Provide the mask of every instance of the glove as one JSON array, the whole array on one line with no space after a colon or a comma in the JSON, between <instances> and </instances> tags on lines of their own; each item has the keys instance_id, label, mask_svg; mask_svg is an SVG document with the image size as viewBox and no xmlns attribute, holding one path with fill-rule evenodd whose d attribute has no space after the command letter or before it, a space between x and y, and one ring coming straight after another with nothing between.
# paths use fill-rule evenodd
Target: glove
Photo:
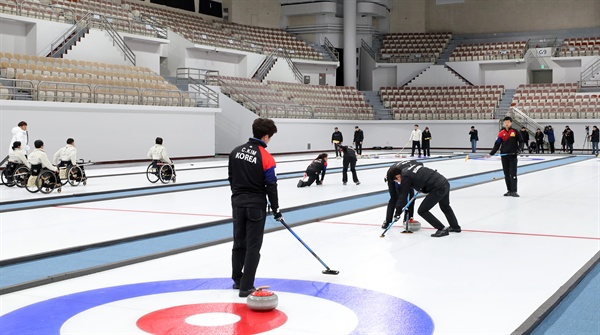
<instances>
[{"instance_id":1,"label":"glove","mask_svg":"<svg viewBox=\"0 0 600 335\"><path fill-rule=\"evenodd\" d=\"M281 222L283 219L282 213L281 212L277 210L278 211L274 211L274 215L273 215L275 220L279 222Z\"/></svg>"}]
</instances>

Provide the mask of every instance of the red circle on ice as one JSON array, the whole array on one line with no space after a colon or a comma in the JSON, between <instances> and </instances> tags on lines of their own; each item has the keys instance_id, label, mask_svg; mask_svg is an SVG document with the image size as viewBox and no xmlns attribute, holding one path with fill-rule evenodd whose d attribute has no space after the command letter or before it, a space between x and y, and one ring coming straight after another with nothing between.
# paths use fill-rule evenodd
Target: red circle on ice
<instances>
[{"instance_id":1,"label":"red circle on ice","mask_svg":"<svg viewBox=\"0 0 600 335\"><path fill-rule=\"evenodd\" d=\"M287 320L287 315L279 310L273 310L265 312L258 312L249 309L246 304L238 303L202 303L197 304L177 306L155 311L142 316L137 322L137 326L142 330L151 334L160 335L201 334L233 334L248 335L262 333L282 326ZM240 320L232 324L216 326L202 326L189 324L185 321L188 317L206 313L227 313L234 314L240 317Z\"/></svg>"}]
</instances>

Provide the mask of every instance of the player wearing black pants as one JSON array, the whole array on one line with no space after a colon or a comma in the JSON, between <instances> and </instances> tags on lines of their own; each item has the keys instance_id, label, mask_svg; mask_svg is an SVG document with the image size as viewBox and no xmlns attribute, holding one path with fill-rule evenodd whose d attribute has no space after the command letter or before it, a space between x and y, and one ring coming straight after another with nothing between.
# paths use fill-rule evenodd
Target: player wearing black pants
<instances>
[{"instance_id":1,"label":"player wearing black pants","mask_svg":"<svg viewBox=\"0 0 600 335\"><path fill-rule=\"evenodd\" d=\"M431 134L428 127L425 127L425 129L422 133L422 144L423 152L424 156L429 157L431 156L430 149Z\"/></svg>"},{"instance_id":2,"label":"player wearing black pants","mask_svg":"<svg viewBox=\"0 0 600 335\"><path fill-rule=\"evenodd\" d=\"M349 167L352 174L353 182L357 185L361 185L357 175L355 167L357 162L356 152L351 148L347 146L340 146L340 150L342 151L343 155L343 162L342 179L343 185L346 185L348 180L348 169Z\"/></svg>"},{"instance_id":3,"label":"player wearing black pants","mask_svg":"<svg viewBox=\"0 0 600 335\"><path fill-rule=\"evenodd\" d=\"M343 141L343 134L339 131L338 127L335 127L334 129L334 133L332 133L331 141L334 145L334 149L336 156L337 158L339 154L339 147Z\"/></svg>"},{"instance_id":4,"label":"player wearing black pants","mask_svg":"<svg viewBox=\"0 0 600 335\"><path fill-rule=\"evenodd\" d=\"M394 180L396 175L401 173L401 170L405 167L411 165L423 165L415 160L410 160L408 161L401 161L391 166L388 170L385 179L387 183L390 196L390 199L387 207L386 218L382 225L382 229L386 229L389 225L392 222L398 201L400 186ZM413 201L409 207L405 218L405 220L407 215L410 220L414 217L414 209L416 201ZM414 196L414 190L411 190L409 197L411 198Z\"/></svg>"},{"instance_id":5,"label":"player wearing black pants","mask_svg":"<svg viewBox=\"0 0 600 335\"><path fill-rule=\"evenodd\" d=\"M252 128L254 137L245 144L234 149L229 156L228 177L232 193L233 237L232 260L232 269L233 289L239 289L239 297L246 297L255 290L254 283L256 272L260 258L260 250L262 245L266 216L267 196L276 220L282 220L282 215L279 210L277 184L277 179L275 173L275 160L265 148L277 130L273 120L260 118L254 121Z\"/></svg>"},{"instance_id":6,"label":"player wearing black pants","mask_svg":"<svg viewBox=\"0 0 600 335\"><path fill-rule=\"evenodd\" d=\"M438 230L430 236L435 237L441 237L449 235L449 232L461 233L461 228L451 207L449 194L450 190L450 185L447 179L442 175L436 171L419 164L410 164L407 166L403 167L400 173L394 176L394 181L400 184L400 188L398 194L398 201L396 205L396 218L399 218L402 209L407 203L410 192L414 190L427 194L418 209L418 214L432 226ZM446 228L430 211L437 203L451 226Z\"/></svg>"},{"instance_id":7,"label":"player wearing black pants","mask_svg":"<svg viewBox=\"0 0 600 335\"><path fill-rule=\"evenodd\" d=\"M364 134L362 130L357 126L355 126L355 131L353 140L355 148L356 148L356 152L358 155L362 155L362 147L364 138Z\"/></svg>"},{"instance_id":8,"label":"player wearing black pants","mask_svg":"<svg viewBox=\"0 0 600 335\"><path fill-rule=\"evenodd\" d=\"M488 158L496 153L500 149L502 165L505 178L505 182L507 187L507 193L503 194L506 196L519 197L517 190L517 175L518 153L523 141L520 132L512 128L512 118L507 116L503 121L503 129L499 132L498 137L491 152L487 156Z\"/></svg>"},{"instance_id":9,"label":"player wearing black pants","mask_svg":"<svg viewBox=\"0 0 600 335\"><path fill-rule=\"evenodd\" d=\"M317 185L321 185L324 179L326 172L328 156L326 153L321 153L323 154L318 155L316 159L312 161L310 165L306 168L305 174L308 178L307 181L300 180L297 185L298 188L307 187L311 186L316 180Z\"/></svg>"}]
</instances>

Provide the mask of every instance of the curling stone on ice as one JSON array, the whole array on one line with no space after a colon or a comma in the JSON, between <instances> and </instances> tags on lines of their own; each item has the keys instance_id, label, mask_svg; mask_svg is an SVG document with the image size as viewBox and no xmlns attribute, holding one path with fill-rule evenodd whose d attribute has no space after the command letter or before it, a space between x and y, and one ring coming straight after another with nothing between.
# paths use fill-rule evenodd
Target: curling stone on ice
<instances>
[{"instance_id":1,"label":"curling stone on ice","mask_svg":"<svg viewBox=\"0 0 600 335\"><path fill-rule=\"evenodd\" d=\"M421 224L419 221L413 220L409 220L407 229L409 230L407 231L415 232L420 230L421 228Z\"/></svg>"},{"instance_id":2,"label":"curling stone on ice","mask_svg":"<svg viewBox=\"0 0 600 335\"><path fill-rule=\"evenodd\" d=\"M260 286L252 293L247 297L247 305L251 310L258 311L269 311L275 309L278 305L278 296L274 292L266 290L270 286Z\"/></svg>"}]
</instances>

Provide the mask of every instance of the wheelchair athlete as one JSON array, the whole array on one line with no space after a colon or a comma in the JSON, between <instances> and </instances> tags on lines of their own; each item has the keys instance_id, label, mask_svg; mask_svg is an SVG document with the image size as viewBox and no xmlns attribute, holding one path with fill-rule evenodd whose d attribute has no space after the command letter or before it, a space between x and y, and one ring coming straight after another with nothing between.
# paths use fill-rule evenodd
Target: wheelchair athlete
<instances>
[{"instance_id":1,"label":"wheelchair athlete","mask_svg":"<svg viewBox=\"0 0 600 335\"><path fill-rule=\"evenodd\" d=\"M57 187L60 193L61 186L59 172L58 168L53 165L49 160L47 155L44 150L44 143L41 139L34 142L35 150L29 155L28 160L31 165L31 175L27 183L28 187L36 186L36 182L38 190L42 190L43 193L49 193ZM47 171L51 172L48 178L44 178L40 181L37 180L40 175L46 174Z\"/></svg>"},{"instance_id":2,"label":"wheelchair athlete","mask_svg":"<svg viewBox=\"0 0 600 335\"><path fill-rule=\"evenodd\" d=\"M54 155L53 159L53 163L58 166L60 173L61 180L65 180L65 183L71 179L78 183L83 181L84 183L87 179L85 172L84 167L77 164L77 149L73 138L68 138L66 142L66 146L58 150Z\"/></svg>"},{"instance_id":3,"label":"wheelchair athlete","mask_svg":"<svg viewBox=\"0 0 600 335\"><path fill-rule=\"evenodd\" d=\"M24 152L21 148L22 145L20 141L15 141L12 146L8 157L8 161L7 166L2 172L4 181L7 186L14 186L16 182L16 185L22 187L23 185L18 181L25 178L25 175L21 176L24 173L28 174L31 165L26 157ZM15 172L19 172L19 176L16 177L20 180L15 180Z\"/></svg>"},{"instance_id":4,"label":"wheelchair athlete","mask_svg":"<svg viewBox=\"0 0 600 335\"><path fill-rule=\"evenodd\" d=\"M154 172L158 177L159 175L160 168L163 164L167 164L171 166L172 176L164 176L166 180L162 180L168 182L169 179L175 181L176 174L174 165L167 153L166 148L162 144L164 140L160 137L155 138L155 145L150 148L147 156L153 160L151 164Z\"/></svg>"}]
</instances>

